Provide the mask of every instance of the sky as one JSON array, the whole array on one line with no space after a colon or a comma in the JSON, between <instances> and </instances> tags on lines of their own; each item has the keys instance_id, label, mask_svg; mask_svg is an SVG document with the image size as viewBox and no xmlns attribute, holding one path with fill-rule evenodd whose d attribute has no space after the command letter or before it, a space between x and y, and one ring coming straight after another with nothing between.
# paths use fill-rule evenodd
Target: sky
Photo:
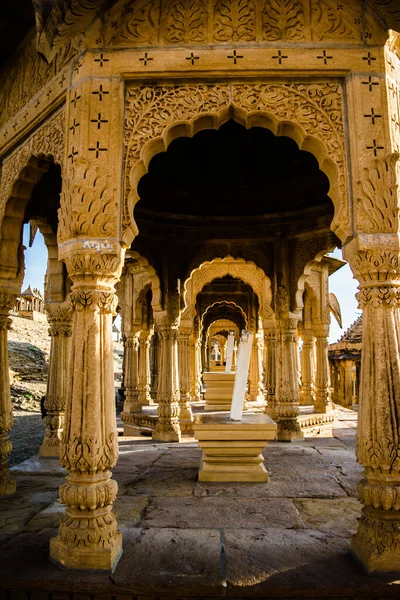
<instances>
[{"instance_id":1,"label":"sky","mask_svg":"<svg viewBox=\"0 0 400 600\"><path fill-rule=\"evenodd\" d=\"M332 315L331 322L329 342L332 343L338 340L353 323L361 313L357 306L355 295L357 291L357 281L353 279L351 271L347 263L346 265L329 277L330 291L335 294L341 307L343 326L342 330ZM47 251L43 237L38 230L32 249L28 247L29 243L29 225L24 225L24 245L26 246L25 255L25 276L23 286L24 291L30 284L32 288L37 288L43 292L44 288L44 278L47 266ZM330 255L338 258L342 258L342 252L337 249Z\"/></svg>"}]
</instances>

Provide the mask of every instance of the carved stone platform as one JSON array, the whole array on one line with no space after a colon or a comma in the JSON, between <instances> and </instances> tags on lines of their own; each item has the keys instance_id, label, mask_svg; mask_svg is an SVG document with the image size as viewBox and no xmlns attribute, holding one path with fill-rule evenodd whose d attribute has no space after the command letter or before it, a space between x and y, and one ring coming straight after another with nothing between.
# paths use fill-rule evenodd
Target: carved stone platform
<instances>
[{"instance_id":1,"label":"carved stone platform","mask_svg":"<svg viewBox=\"0 0 400 600\"><path fill-rule=\"evenodd\" d=\"M193 422L194 435L203 451L202 461L199 472L199 481L224 482L268 482L268 473L265 467L262 452L269 440L275 439L277 427L276 423L267 415L247 413L243 417L241 421L231 421L229 414L225 412L196 415Z\"/></svg>"},{"instance_id":2,"label":"carved stone platform","mask_svg":"<svg viewBox=\"0 0 400 600\"><path fill-rule=\"evenodd\" d=\"M122 412L120 415L124 425L124 436L133 436L138 434L138 431L143 432L152 433L154 430L157 423L157 411L154 406L152 411L145 411L134 413L130 413Z\"/></svg>"}]
</instances>

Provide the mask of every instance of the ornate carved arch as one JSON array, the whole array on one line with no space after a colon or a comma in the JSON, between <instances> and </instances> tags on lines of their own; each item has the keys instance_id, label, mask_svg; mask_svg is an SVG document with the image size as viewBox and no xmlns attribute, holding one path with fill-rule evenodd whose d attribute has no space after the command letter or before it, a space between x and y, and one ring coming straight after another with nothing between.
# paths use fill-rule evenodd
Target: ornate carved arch
<instances>
[{"instance_id":1,"label":"ornate carved arch","mask_svg":"<svg viewBox=\"0 0 400 600\"><path fill-rule=\"evenodd\" d=\"M58 164L62 166L64 151L64 110L61 110L32 135L29 139L4 161L1 172L0 201L0 220L1 224L0 237L0 268L2 272L2 276L8 279L15 279L20 268L19 261L20 257L18 251L21 241L21 232L25 210L30 199L34 187L53 164Z\"/></svg>"},{"instance_id":2,"label":"ornate carved arch","mask_svg":"<svg viewBox=\"0 0 400 600\"><path fill-rule=\"evenodd\" d=\"M232 118L247 127L258 126L268 128L277 136L287 136L295 140L300 149L310 152L317 158L320 168L327 176L330 182L330 196L336 210L331 227L342 240L350 233L350 219L348 207L345 163L342 91L339 83L333 82L296 83L214 84L197 83L177 85L167 84L152 86L132 85L127 88L126 98L125 175L126 191L122 219L124 241L129 246L138 231L133 218L134 208L139 198L137 188L140 179L147 172L150 161L157 153L164 152L172 141L179 137L189 137L204 129L218 129L223 123Z\"/></svg>"},{"instance_id":3,"label":"ornate carved arch","mask_svg":"<svg viewBox=\"0 0 400 600\"><path fill-rule=\"evenodd\" d=\"M271 316L272 312L271 306L272 296L270 279L265 275L264 271L252 262L241 259L236 259L231 256L223 258L216 258L210 262L206 262L192 272L184 287L184 299L186 307L182 314L182 319L193 319L195 312L195 305L197 296L204 286L215 279L230 275L241 280L250 285L258 297L260 309L260 315L263 320Z\"/></svg>"},{"instance_id":4,"label":"ornate carved arch","mask_svg":"<svg viewBox=\"0 0 400 600\"><path fill-rule=\"evenodd\" d=\"M207 315L210 310L217 306L228 306L238 310L243 317L245 323L247 328L247 323L248 321L247 316L244 311L243 308L233 301L217 301L210 305L206 310L202 316L201 321L201 328Z\"/></svg>"}]
</instances>

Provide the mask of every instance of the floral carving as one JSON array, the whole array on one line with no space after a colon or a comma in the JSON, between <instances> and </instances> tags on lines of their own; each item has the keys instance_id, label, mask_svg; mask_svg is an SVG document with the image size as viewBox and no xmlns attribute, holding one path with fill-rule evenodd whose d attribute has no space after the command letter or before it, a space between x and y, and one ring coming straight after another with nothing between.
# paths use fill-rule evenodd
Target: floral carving
<instances>
[{"instance_id":1,"label":"floral carving","mask_svg":"<svg viewBox=\"0 0 400 600\"><path fill-rule=\"evenodd\" d=\"M313 39L320 41L325 40L334 40L343 39L360 40L362 36L361 25L361 20L351 14L348 6L344 4L338 5L336 1L331 3L329 0L313 0L311 12L311 22ZM354 24L360 21L359 30Z\"/></svg>"},{"instance_id":2,"label":"floral carving","mask_svg":"<svg viewBox=\"0 0 400 600\"><path fill-rule=\"evenodd\" d=\"M158 43L160 15L160 0L147 0L143 2L132 2L127 15L123 18L124 26L116 32L111 41L116 44L130 42L144 44L144 43L153 44Z\"/></svg>"},{"instance_id":3,"label":"floral carving","mask_svg":"<svg viewBox=\"0 0 400 600\"><path fill-rule=\"evenodd\" d=\"M36 39L32 35L27 41L20 54L4 72L0 82L0 127L8 120L15 116L37 93L43 86L59 73L62 68L67 65L78 52L78 46L73 39L57 49L56 53L49 64L36 50Z\"/></svg>"},{"instance_id":4,"label":"floral carving","mask_svg":"<svg viewBox=\"0 0 400 600\"><path fill-rule=\"evenodd\" d=\"M370 168L364 168L364 176L362 180L358 182L359 195L357 199L357 226L358 230L366 233L395 233L399 231L398 185L396 179L396 165L399 157L398 154L394 154L384 159L375 159Z\"/></svg>"},{"instance_id":5,"label":"floral carving","mask_svg":"<svg viewBox=\"0 0 400 600\"><path fill-rule=\"evenodd\" d=\"M203 0L171 0L168 6L168 10L166 18L166 40L171 43L192 43L205 42L207 39L207 14Z\"/></svg>"},{"instance_id":6,"label":"floral carving","mask_svg":"<svg viewBox=\"0 0 400 600\"><path fill-rule=\"evenodd\" d=\"M270 41L292 41L304 39L304 26L305 22L303 4L297 0L267 0L262 11L262 27L264 39Z\"/></svg>"},{"instance_id":7,"label":"floral carving","mask_svg":"<svg viewBox=\"0 0 400 600\"><path fill-rule=\"evenodd\" d=\"M110 183L110 176L102 173L98 165L92 165L84 159L76 159L69 177L63 181L64 186L61 196L61 207L59 213L60 226L58 232L58 239L59 243L78 237L86 236L91 237L102 237L109 236L114 238L117 234L117 227L118 201L115 196L115 192Z\"/></svg>"},{"instance_id":8,"label":"floral carving","mask_svg":"<svg viewBox=\"0 0 400 600\"><path fill-rule=\"evenodd\" d=\"M221 42L232 41L253 41L256 37L256 30L255 3L251 0L217 0L214 10L214 39Z\"/></svg>"}]
</instances>

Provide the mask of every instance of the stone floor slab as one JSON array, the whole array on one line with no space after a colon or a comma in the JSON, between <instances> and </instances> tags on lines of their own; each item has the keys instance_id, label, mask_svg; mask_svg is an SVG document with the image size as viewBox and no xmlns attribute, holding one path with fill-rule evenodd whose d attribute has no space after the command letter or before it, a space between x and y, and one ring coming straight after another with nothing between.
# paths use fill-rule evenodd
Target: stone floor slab
<instances>
[{"instance_id":1,"label":"stone floor slab","mask_svg":"<svg viewBox=\"0 0 400 600\"><path fill-rule=\"evenodd\" d=\"M30 474L53 475L57 475L62 476L67 474L67 470L60 466L60 460L57 458L43 458L35 455L12 467L10 471L16 474Z\"/></svg>"},{"instance_id":2,"label":"stone floor slab","mask_svg":"<svg viewBox=\"0 0 400 600\"><path fill-rule=\"evenodd\" d=\"M360 518L362 506L359 501L353 498L333 499L313 499L305 498L303 499L295 499L294 502L298 510L305 525L308 529L327 530L339 535L343 535L347 537L356 532L358 523L356 519Z\"/></svg>"},{"instance_id":3,"label":"stone floor slab","mask_svg":"<svg viewBox=\"0 0 400 600\"><path fill-rule=\"evenodd\" d=\"M247 528L258 527L269 527L298 528L303 526L297 510L293 502L285 498L275 499L259 499L256 503L253 499L243 498L235 498L227 502L225 497L208 497L206 498L155 498L150 504L144 516L143 524L150 527L171 527L175 526L185 528L218 528L241 527Z\"/></svg>"},{"instance_id":4,"label":"stone floor slab","mask_svg":"<svg viewBox=\"0 0 400 600\"><path fill-rule=\"evenodd\" d=\"M116 585L133 587L137 592L150 586L154 593L160 592L167 594L170 590L178 587L182 590L190 588L194 588L200 593L206 588L208 592L216 588L221 588L222 582L220 566L221 556L221 547L220 534L218 530L202 529L191 530L183 529L169 528L167 529L132 529L124 533L123 541L124 545L124 552L111 579Z\"/></svg>"},{"instance_id":5,"label":"stone floor slab","mask_svg":"<svg viewBox=\"0 0 400 600\"><path fill-rule=\"evenodd\" d=\"M198 473L198 469L181 469L169 468L159 469L155 467L145 471L138 481L129 488L129 493L133 495L138 494L172 497L184 497L192 495L194 486L196 482Z\"/></svg>"}]
</instances>

